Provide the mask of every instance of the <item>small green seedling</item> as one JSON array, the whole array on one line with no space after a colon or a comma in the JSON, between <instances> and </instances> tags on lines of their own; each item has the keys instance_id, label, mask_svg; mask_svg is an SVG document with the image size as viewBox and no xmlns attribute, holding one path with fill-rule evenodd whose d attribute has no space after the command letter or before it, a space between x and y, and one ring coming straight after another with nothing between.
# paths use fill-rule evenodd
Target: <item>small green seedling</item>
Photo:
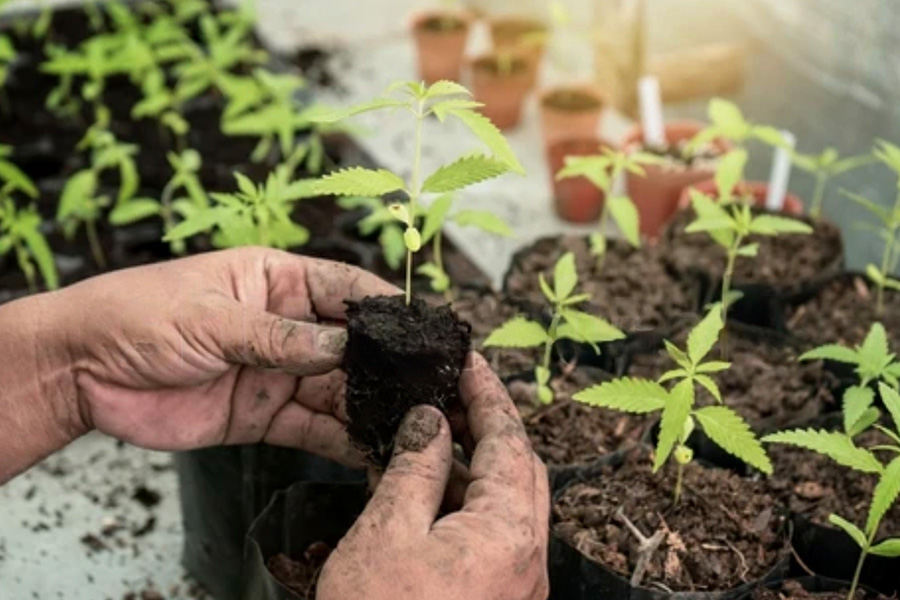
<instances>
[{"instance_id":1,"label":"small green seedling","mask_svg":"<svg viewBox=\"0 0 900 600\"><path fill-rule=\"evenodd\" d=\"M347 196L339 198L337 202L340 207L345 210L353 210L364 208L368 210L368 214L357 222L356 227L360 235L365 237L379 232L378 240L381 247L383 256L390 269L397 270L401 267L407 251L403 236L404 231L391 210L389 203L380 198Z\"/></svg>"},{"instance_id":2,"label":"small green seedling","mask_svg":"<svg viewBox=\"0 0 900 600\"><path fill-rule=\"evenodd\" d=\"M723 318L727 319L728 308L741 296L731 289L735 263L738 257L756 257L758 250L758 243L744 243L749 235L774 236L781 234L809 234L813 229L801 221L781 216L765 214L754 215L749 204L734 196L733 192L743 179L743 173L747 160L747 152L739 148L723 156L718 163L715 179L718 197L713 198L694 189L690 189L690 198L697 217L685 230L687 234L706 233L726 251L726 264L722 282Z\"/></svg>"},{"instance_id":3,"label":"small green seedling","mask_svg":"<svg viewBox=\"0 0 900 600\"><path fill-rule=\"evenodd\" d=\"M475 210L461 210L449 215L453 200L453 196L449 194L444 194L432 202L425 213L422 235L422 244L432 243L432 261L424 263L417 268L416 272L429 277L432 291L444 293L448 300L453 300L449 290L451 282L443 263L442 229L445 222L450 221L462 227L473 227L491 234L509 237L513 235L512 231L502 219L489 211Z\"/></svg>"},{"instance_id":4,"label":"small green seedling","mask_svg":"<svg viewBox=\"0 0 900 600\"><path fill-rule=\"evenodd\" d=\"M98 35L85 40L78 49L68 50L62 47L50 45L45 48L49 59L40 66L41 72L59 77L59 84L48 94L47 107L64 114L74 113L81 106L81 99L93 103L95 110L100 109L107 79L113 75L127 73L130 69L129 56L123 52L118 38L110 35ZM78 97L74 96L72 88L75 82L83 80Z\"/></svg>"},{"instance_id":5,"label":"small green seedling","mask_svg":"<svg viewBox=\"0 0 900 600\"><path fill-rule=\"evenodd\" d=\"M625 153L604 147L600 154L591 156L565 156L565 165L556 175L557 180L574 177L585 177L604 193L605 199L601 216L599 231L590 236L591 253L598 258L598 264L602 264L607 248L606 233L610 214L628 242L635 247L640 246L639 213L633 201L626 195L614 195L612 187L625 171L644 176L643 165L656 164L662 160L658 157L644 152Z\"/></svg>"},{"instance_id":6,"label":"small green seedling","mask_svg":"<svg viewBox=\"0 0 900 600\"><path fill-rule=\"evenodd\" d=\"M17 208L13 195L20 192L32 199L37 198L38 190L28 176L9 160L13 150L10 146L0 145L0 225L0 257L14 251L19 268L25 275L29 291L37 292L35 264L48 290L56 289L59 285L58 277L52 252L41 230L41 216L33 205L23 209Z\"/></svg>"},{"instance_id":7,"label":"small green seedling","mask_svg":"<svg viewBox=\"0 0 900 600\"><path fill-rule=\"evenodd\" d=\"M369 111L405 109L414 117L415 127L411 173L408 180L393 172L383 169L377 170L355 167L333 172L321 179L317 189L320 194L345 196L376 197L402 192L408 200L407 204L392 204L391 209L396 219L405 226L404 239L407 250L406 271L406 303L410 304L412 291L413 255L422 247L422 236L418 226L421 195L451 193L511 171L522 175L524 171L501 132L476 109L482 105L471 100L469 91L458 83L447 81L439 81L430 86L417 82L398 82L389 87L385 97L348 109L318 109L307 116L314 123L332 124L354 115ZM460 120L481 142L491 154L471 154L463 156L454 162L440 167L426 177L422 177L421 161L424 123L432 115L442 124L450 117Z\"/></svg>"},{"instance_id":8,"label":"small green seedling","mask_svg":"<svg viewBox=\"0 0 900 600\"><path fill-rule=\"evenodd\" d=\"M516 317L505 323L491 333L484 343L484 347L519 348L543 347L542 361L535 368L535 377L538 387L538 398L541 403L548 404L553 401L554 393L550 386L552 349L558 340L567 339L592 345L598 355L600 350L597 344L624 338L624 334L604 319L578 310L576 306L590 300L590 294L574 294L578 282L574 255L570 252L563 255L554 266L553 288L546 282L543 273L539 274L539 281L543 294L552 308L551 324L546 328L540 323L521 317Z\"/></svg>"},{"instance_id":9,"label":"small green seedling","mask_svg":"<svg viewBox=\"0 0 900 600\"><path fill-rule=\"evenodd\" d=\"M829 516L829 522L841 529L859 545L861 551L847 600L855 599L860 576L867 556L871 555L895 558L900 556L900 538L885 539L878 544L874 543L883 518L900 494L900 396L894 388L879 382L880 396L893 421L893 430L880 425L874 426L890 439L890 443L866 449L856 445L852 436L846 432L834 432L812 429L777 432L762 439L767 443L782 443L808 449L830 458L839 464L860 472L878 476L878 482L874 491L864 529L835 514ZM877 450L893 453L893 458L884 465L872 451Z\"/></svg>"},{"instance_id":10,"label":"small green seedling","mask_svg":"<svg viewBox=\"0 0 900 600\"><path fill-rule=\"evenodd\" d=\"M878 226L863 225L863 227L872 229L885 242L880 267L870 263L866 268L866 274L876 286L876 314L880 316L884 308L884 289L900 291L900 280L891 276L896 270L900 255L897 242L898 234L900 234L900 147L884 140L877 140L873 154L875 158L887 166L896 174L898 191L892 208L888 209L859 195L842 190L843 194L875 216L879 222Z\"/></svg>"},{"instance_id":11,"label":"small green seedling","mask_svg":"<svg viewBox=\"0 0 900 600\"><path fill-rule=\"evenodd\" d=\"M708 105L708 117L710 124L696 135L688 145L688 150L692 151L718 140L725 140L742 149L749 140L757 140L774 147L781 147L786 145L783 135L777 128L766 125L755 124L747 120L737 105L721 98L713 98Z\"/></svg>"},{"instance_id":12,"label":"small green seedling","mask_svg":"<svg viewBox=\"0 0 900 600\"><path fill-rule=\"evenodd\" d=\"M847 388L843 396L844 433L852 437L867 429L879 419L879 412L874 406L874 390L870 387L874 382L885 383L897 390L900 377L900 362L896 362L896 355L890 351L885 330L881 323L873 323L863 343L855 348L850 348L835 344L821 346L803 354L798 360L831 360L853 366L859 382Z\"/></svg>"},{"instance_id":13,"label":"small green seedling","mask_svg":"<svg viewBox=\"0 0 900 600\"><path fill-rule=\"evenodd\" d=\"M141 83L143 98L132 107L131 117L135 119L150 118L156 119L160 125L171 133L178 148L183 149L186 144L186 137L190 128L190 124L182 114L182 103L178 101L174 93L166 83L165 72L161 69L150 71Z\"/></svg>"},{"instance_id":14,"label":"small green seedling","mask_svg":"<svg viewBox=\"0 0 900 600\"><path fill-rule=\"evenodd\" d=\"M684 466L693 460L693 452L686 444L697 423L711 440L732 455L765 473L772 474L773 467L761 444L742 417L722 403L721 391L710 375L728 369L731 363L705 360L715 346L724 327L721 304L716 304L689 334L686 349L682 350L670 342L665 343L667 352L678 368L665 373L656 381L627 377L591 387L574 395L575 400L591 406L607 408L635 414L644 414L662 411L661 424L654 457L653 471L657 472L673 453L678 467L674 497L676 505L681 499ZM707 390L718 404L695 409L695 390L696 384ZM667 389L660 384L669 381L677 381L671 389Z\"/></svg>"},{"instance_id":15,"label":"small green seedling","mask_svg":"<svg viewBox=\"0 0 900 600\"><path fill-rule=\"evenodd\" d=\"M826 189L831 179L871 163L873 159L872 155L855 156L840 158L838 152L833 148L827 148L819 154L802 154L792 151L792 160L794 165L814 176L815 180L815 186L809 213L813 218L821 218Z\"/></svg>"},{"instance_id":16,"label":"small green seedling","mask_svg":"<svg viewBox=\"0 0 900 600\"><path fill-rule=\"evenodd\" d=\"M9 70L17 55L16 50L9 36L0 34L0 89L2 89L7 81Z\"/></svg>"},{"instance_id":17,"label":"small green seedling","mask_svg":"<svg viewBox=\"0 0 900 600\"><path fill-rule=\"evenodd\" d=\"M241 173L235 173L238 189L235 194L211 193L210 197L215 205L202 208L192 207L187 213L185 219L169 231L163 240L170 243L187 239L196 235L212 231L212 244L219 248L230 248L251 245L258 245L286 249L303 245L309 240L309 231L301 225L292 221L291 212L294 201L315 196L313 180L301 180L290 182L285 169L277 168L267 179L264 185L256 185Z\"/></svg>"}]
</instances>

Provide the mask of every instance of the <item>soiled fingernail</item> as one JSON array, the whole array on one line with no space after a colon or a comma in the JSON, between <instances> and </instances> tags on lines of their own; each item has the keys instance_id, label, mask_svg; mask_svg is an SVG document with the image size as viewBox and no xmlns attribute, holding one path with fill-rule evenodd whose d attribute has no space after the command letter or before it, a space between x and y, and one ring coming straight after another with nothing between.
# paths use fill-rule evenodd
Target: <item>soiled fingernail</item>
<instances>
[{"instance_id":1,"label":"soiled fingernail","mask_svg":"<svg viewBox=\"0 0 900 600\"><path fill-rule=\"evenodd\" d=\"M434 407L426 406L416 406L410 410L399 428L395 441L395 449L397 453L409 451L421 453L441 431L441 424L444 419L443 415Z\"/></svg>"},{"instance_id":2,"label":"soiled fingernail","mask_svg":"<svg viewBox=\"0 0 900 600\"><path fill-rule=\"evenodd\" d=\"M347 343L347 331L340 328L327 328L317 334L316 345L318 350L324 353L335 355L342 354Z\"/></svg>"}]
</instances>

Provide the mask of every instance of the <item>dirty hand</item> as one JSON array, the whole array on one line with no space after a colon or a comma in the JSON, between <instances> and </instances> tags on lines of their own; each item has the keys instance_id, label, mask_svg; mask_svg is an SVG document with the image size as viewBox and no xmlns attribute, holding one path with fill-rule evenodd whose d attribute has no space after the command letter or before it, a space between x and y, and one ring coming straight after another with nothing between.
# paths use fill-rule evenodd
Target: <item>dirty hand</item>
<instances>
[{"instance_id":1,"label":"dirty hand","mask_svg":"<svg viewBox=\"0 0 900 600\"><path fill-rule=\"evenodd\" d=\"M432 600L541 600L547 597L546 551L548 538L549 496L546 469L532 451L515 408L502 385L480 356L471 354L459 386L467 415L468 432L476 444L462 494L463 502L460 510L438 518L439 509L449 492L448 486L460 487L461 481L450 481L453 462L450 428L442 413L428 406L415 407L404 421L396 439L394 455L366 509L326 562L318 583L317 600L335 600L357 597L388 600L427 599Z\"/></svg>"},{"instance_id":2,"label":"dirty hand","mask_svg":"<svg viewBox=\"0 0 900 600\"><path fill-rule=\"evenodd\" d=\"M137 445L160 450L180 450L222 444L264 442L301 448L359 467L363 461L349 443L342 424L344 376L338 369L347 335L343 328L320 323L344 319L344 300L397 292L396 288L370 274L348 266L260 248L247 248L213 253L104 275L53 293L44 294L5 306L3 323L41 314L30 335L40 350L17 371L40 371L41 382L29 385L31 394L53 397L52 417L68 420L65 426L71 438L93 428ZM18 406L29 403L23 386ZM31 463L25 463L8 467L13 474ZM16 347L2 349L15 358Z\"/></svg>"}]
</instances>

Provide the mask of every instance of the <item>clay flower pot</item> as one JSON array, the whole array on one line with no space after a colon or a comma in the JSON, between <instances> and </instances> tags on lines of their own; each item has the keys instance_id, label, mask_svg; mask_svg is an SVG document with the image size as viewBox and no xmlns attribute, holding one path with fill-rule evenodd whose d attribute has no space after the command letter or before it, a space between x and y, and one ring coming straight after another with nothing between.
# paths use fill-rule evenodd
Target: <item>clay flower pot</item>
<instances>
[{"instance_id":1,"label":"clay flower pot","mask_svg":"<svg viewBox=\"0 0 900 600\"><path fill-rule=\"evenodd\" d=\"M532 68L526 60L518 57L509 57L509 64L503 65L496 55L486 55L474 60L471 66L474 99L484 104L480 111L501 129L508 129L517 125L521 119L522 107L530 88L529 82L531 78Z\"/></svg>"},{"instance_id":2,"label":"clay flower pot","mask_svg":"<svg viewBox=\"0 0 900 600\"><path fill-rule=\"evenodd\" d=\"M463 57L472 18L470 14L464 12L430 11L416 15L412 23L412 32L416 44L420 76L428 85L440 80L460 81Z\"/></svg>"},{"instance_id":3,"label":"clay flower pot","mask_svg":"<svg viewBox=\"0 0 900 600\"><path fill-rule=\"evenodd\" d=\"M626 180L628 194L637 206L640 216L640 229L642 234L651 238L657 237L663 227L677 210L682 191L688 186L712 178L715 173L715 167L708 160L696 166L683 164L661 165L644 165L645 177L627 171ZM704 127L703 123L691 121L676 121L665 124L666 141L672 146L691 139ZM639 150L643 144L643 126L637 125L628 132L623 141L623 148L627 151ZM720 154L727 152L730 146L726 141L714 143Z\"/></svg>"},{"instance_id":4,"label":"clay flower pot","mask_svg":"<svg viewBox=\"0 0 900 600\"><path fill-rule=\"evenodd\" d=\"M585 177L569 178L557 180L555 175L565 164L565 156L585 156L599 154L603 147L613 147L595 136L582 136L557 141L548 148L548 163L552 183L555 209L560 218L575 223L587 223L595 221L601 216L605 194Z\"/></svg>"},{"instance_id":5,"label":"clay flower pot","mask_svg":"<svg viewBox=\"0 0 900 600\"><path fill-rule=\"evenodd\" d=\"M547 25L538 20L511 16L494 18L490 23L490 29L494 50L498 52L513 52L526 59L531 67L529 83L529 90L535 86L539 69L545 52L546 42L535 38L546 35L548 31Z\"/></svg>"},{"instance_id":6,"label":"clay flower pot","mask_svg":"<svg viewBox=\"0 0 900 600\"><path fill-rule=\"evenodd\" d=\"M595 90L588 86L556 87L541 94L540 105L541 123L545 147L548 148L560 140L588 137L596 135L599 128L600 118L604 103L603 97Z\"/></svg>"},{"instance_id":7,"label":"clay flower pot","mask_svg":"<svg viewBox=\"0 0 900 600\"><path fill-rule=\"evenodd\" d=\"M769 183L763 182L750 181L739 184L735 189L735 193L743 195L749 194L754 200L755 206L764 207ZM678 204L679 208L687 208L691 206L690 197L690 189L694 189L711 196L717 196L717 190L715 181L711 179L690 186L683 189ZM782 212L785 214L798 216L803 214L804 210L802 201L794 194L786 193Z\"/></svg>"}]
</instances>

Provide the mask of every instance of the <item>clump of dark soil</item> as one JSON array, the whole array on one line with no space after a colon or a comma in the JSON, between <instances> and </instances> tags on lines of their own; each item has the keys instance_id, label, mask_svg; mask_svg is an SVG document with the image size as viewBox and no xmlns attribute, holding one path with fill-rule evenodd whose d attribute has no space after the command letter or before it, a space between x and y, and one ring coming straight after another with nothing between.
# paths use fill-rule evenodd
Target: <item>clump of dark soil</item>
<instances>
[{"instance_id":1,"label":"clump of dark soil","mask_svg":"<svg viewBox=\"0 0 900 600\"><path fill-rule=\"evenodd\" d=\"M353 440L376 465L386 466L392 454L394 437L404 416L414 406L424 404L433 405L448 414L459 407L458 382L470 344L470 326L462 321L448 306L431 307L416 297L408 307L403 296L381 296L367 298L359 302L347 302L348 336L343 367L347 375L346 401L349 420L348 431Z\"/></svg>"},{"instance_id":2,"label":"clump of dark soil","mask_svg":"<svg viewBox=\"0 0 900 600\"><path fill-rule=\"evenodd\" d=\"M838 272L843 265L843 244L840 230L830 222L822 220L817 221L805 216L790 216L811 225L814 230L811 234L793 234L773 236L748 236L746 243L759 243L758 255L754 258L737 258L733 280L736 285L749 284L767 284L786 294L798 293L808 288L814 283ZM722 277L726 264L726 252L705 233L686 234L685 228L697 218L692 208L677 212L663 234L661 243L666 260L675 272L685 275L702 273L715 285ZM766 213L761 209L753 209L756 214Z\"/></svg>"},{"instance_id":3,"label":"clump of dark soil","mask_svg":"<svg viewBox=\"0 0 900 600\"><path fill-rule=\"evenodd\" d=\"M602 102L592 94L573 89L560 89L546 96L543 100L543 104L557 109L573 111L581 111L597 109L602 106Z\"/></svg>"},{"instance_id":4,"label":"clump of dark soil","mask_svg":"<svg viewBox=\"0 0 900 600\"><path fill-rule=\"evenodd\" d=\"M687 139L673 144L671 143L661 146L642 146L641 151L667 159L673 165L678 165L689 168L699 164L707 164L712 165L722 153L714 144L704 144L692 152L688 148L691 140Z\"/></svg>"},{"instance_id":5,"label":"clump of dark soil","mask_svg":"<svg viewBox=\"0 0 900 600\"><path fill-rule=\"evenodd\" d=\"M707 469L694 462L685 467L683 499L677 507L673 506L676 467L671 460L656 476L651 471L650 450L644 446L627 453L621 466L609 466L597 479L573 484L563 492L553 505L554 532L591 559L628 578L637 566L639 541L626 526L623 517L631 521L644 536L649 537L659 530L665 531L661 544L649 558L642 586L662 586L673 591L724 591L763 577L785 556L786 544L780 507L758 482L742 478L725 469Z\"/></svg>"},{"instance_id":6,"label":"clump of dark soil","mask_svg":"<svg viewBox=\"0 0 900 600\"><path fill-rule=\"evenodd\" d=\"M756 431L768 431L807 421L837 408L839 404L832 393L838 383L835 377L818 362L799 362L800 351L779 336L768 337L746 332L736 327L729 327L727 341L731 365L729 369L710 375L718 384L725 404L743 416ZM656 380L664 373L676 367L663 348L654 353L633 356L628 375ZM705 390L698 390L698 405L712 405L716 400ZM687 329L668 339L680 348L686 347ZM720 356L714 351L705 360L719 360Z\"/></svg>"},{"instance_id":7,"label":"clump of dark soil","mask_svg":"<svg viewBox=\"0 0 900 600\"><path fill-rule=\"evenodd\" d=\"M317 542L311 544L300 559L293 559L282 553L276 555L269 558L266 563L269 570L276 579L298 596L302 600L315 600L316 590L319 574L333 549L326 544Z\"/></svg>"},{"instance_id":8,"label":"clump of dark soil","mask_svg":"<svg viewBox=\"0 0 900 600\"><path fill-rule=\"evenodd\" d=\"M852 347L863 342L872 322L881 322L885 327L891 348L900 352L900 293L885 290L884 311L879 315L876 310L876 291L870 287L862 275L846 274L835 278L826 284L819 293L810 300L787 309L787 327L797 337L808 342L810 347L831 343L835 343Z\"/></svg>"},{"instance_id":9,"label":"clump of dark soil","mask_svg":"<svg viewBox=\"0 0 900 600\"><path fill-rule=\"evenodd\" d=\"M794 513L801 515L820 525L831 527L827 519L831 513L837 514L853 523L865 523L878 478L875 474L864 473L839 465L829 458L808 450L782 444L768 444L766 448L774 467L774 474L766 480L766 488ZM895 503L883 519L879 537L890 537L900 535L900 504ZM870 430L853 439L859 447L870 447L891 443L887 436L876 430ZM882 454L879 458L889 460L891 456Z\"/></svg>"},{"instance_id":10,"label":"clump of dark soil","mask_svg":"<svg viewBox=\"0 0 900 600\"><path fill-rule=\"evenodd\" d=\"M696 309L698 302L698 291L678 281L667 271L658 247L648 246L635 249L623 241L610 240L602 266L598 266L597 258L591 255L588 238L583 236L545 237L516 254L504 282L506 292L513 298L523 298L538 304L546 304L546 300L540 290L538 274L542 273L552 282L553 268L559 258L569 250L574 253L579 284L576 293L591 293L590 304L598 314L625 331L635 331L667 326L686 313Z\"/></svg>"},{"instance_id":11,"label":"clump of dark soil","mask_svg":"<svg viewBox=\"0 0 900 600\"><path fill-rule=\"evenodd\" d=\"M772 588L761 587L754 590L749 599L754 600L846 600L849 589L830 591L811 591L804 588L803 584L795 580L787 580ZM866 598L870 600L888 600L887 596L870 593L860 587L854 597L859 600Z\"/></svg>"}]
</instances>

